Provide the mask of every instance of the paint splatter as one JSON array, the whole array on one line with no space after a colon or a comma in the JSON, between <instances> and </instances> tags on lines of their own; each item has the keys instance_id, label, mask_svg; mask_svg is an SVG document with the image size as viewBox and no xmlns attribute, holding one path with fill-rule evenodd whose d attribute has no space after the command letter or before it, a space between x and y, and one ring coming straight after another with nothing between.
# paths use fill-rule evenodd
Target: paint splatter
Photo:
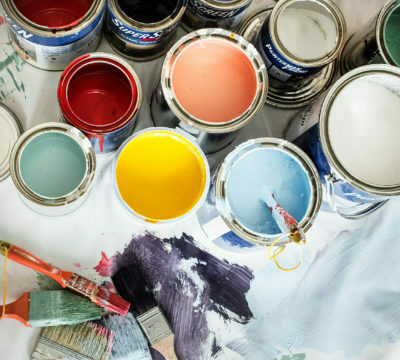
<instances>
[{"instance_id":1,"label":"paint splatter","mask_svg":"<svg viewBox=\"0 0 400 360\"><path fill-rule=\"evenodd\" d=\"M3 16L0 16L0 26L4 24L5 22L5 20Z\"/></svg>"},{"instance_id":2,"label":"paint splatter","mask_svg":"<svg viewBox=\"0 0 400 360\"><path fill-rule=\"evenodd\" d=\"M111 275L111 267L110 260L104 252L102 252L102 258L98 265L95 267L94 268L98 274L104 277L112 276Z\"/></svg>"},{"instance_id":3,"label":"paint splatter","mask_svg":"<svg viewBox=\"0 0 400 360\"><path fill-rule=\"evenodd\" d=\"M3 53L0 57L2 57L5 59L0 60L0 84L2 88L0 95L0 101L5 99L8 96L16 91L24 94L26 100L25 86L24 82L16 75L22 71L22 67L27 63L21 59L15 51L10 54L7 53L5 49L3 49ZM6 88L6 84L13 84L13 86L8 85Z\"/></svg>"},{"instance_id":4,"label":"paint splatter","mask_svg":"<svg viewBox=\"0 0 400 360\"><path fill-rule=\"evenodd\" d=\"M222 346L232 353L236 352L228 349L235 340L241 336L240 328L250 321L252 314L246 301L245 294L249 289L253 275L248 268L226 262L198 248L194 243L193 238L185 234L178 238L161 239L148 233L132 240L122 253L118 253L110 259L102 254L102 259L96 268L103 273L113 275L120 269L133 265L134 259L140 262L149 282L154 288L155 295L159 304L169 320L174 330L176 339L175 348L178 357L186 359L215 359Z\"/></svg>"},{"instance_id":5,"label":"paint splatter","mask_svg":"<svg viewBox=\"0 0 400 360\"><path fill-rule=\"evenodd\" d=\"M74 266L78 268L81 268L81 264L77 262L78 263L74 263Z\"/></svg>"}]
</instances>

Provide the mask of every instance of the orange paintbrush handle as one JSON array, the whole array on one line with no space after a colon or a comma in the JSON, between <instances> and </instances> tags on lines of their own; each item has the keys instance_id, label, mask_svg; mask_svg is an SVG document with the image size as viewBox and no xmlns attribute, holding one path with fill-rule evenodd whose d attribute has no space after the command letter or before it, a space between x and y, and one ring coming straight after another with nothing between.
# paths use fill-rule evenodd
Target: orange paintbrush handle
<instances>
[{"instance_id":1,"label":"orange paintbrush handle","mask_svg":"<svg viewBox=\"0 0 400 360\"><path fill-rule=\"evenodd\" d=\"M6 242L0 240L0 253L4 255L4 248L7 247L8 249L8 258L20 264L30 268L50 277L59 283L63 287L65 288L68 281L72 275L72 272L68 272L62 271L46 263L34 256L28 252L16 246Z\"/></svg>"},{"instance_id":2,"label":"orange paintbrush handle","mask_svg":"<svg viewBox=\"0 0 400 360\"><path fill-rule=\"evenodd\" d=\"M15 302L5 305L5 318L11 318L16 320L28 327L32 326L28 323L29 317L29 293L25 293L18 299ZM0 306L0 314L2 314L3 306Z\"/></svg>"}]
</instances>

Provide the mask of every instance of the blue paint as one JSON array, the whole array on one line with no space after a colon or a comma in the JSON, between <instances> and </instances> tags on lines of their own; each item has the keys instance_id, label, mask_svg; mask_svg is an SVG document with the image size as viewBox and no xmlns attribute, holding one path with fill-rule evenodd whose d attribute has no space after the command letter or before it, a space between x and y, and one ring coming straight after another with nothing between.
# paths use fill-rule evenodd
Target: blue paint
<instances>
[{"instance_id":1,"label":"blue paint","mask_svg":"<svg viewBox=\"0 0 400 360\"><path fill-rule=\"evenodd\" d=\"M281 233L270 211L263 200L267 190L271 189L278 203L285 209L300 223L306 214L310 204L311 196L311 186L307 173L298 161L284 151L270 148L259 148L247 153L236 162L229 174L226 186L227 198L232 211L242 224L254 232L272 235L276 235Z\"/></svg>"}]
</instances>

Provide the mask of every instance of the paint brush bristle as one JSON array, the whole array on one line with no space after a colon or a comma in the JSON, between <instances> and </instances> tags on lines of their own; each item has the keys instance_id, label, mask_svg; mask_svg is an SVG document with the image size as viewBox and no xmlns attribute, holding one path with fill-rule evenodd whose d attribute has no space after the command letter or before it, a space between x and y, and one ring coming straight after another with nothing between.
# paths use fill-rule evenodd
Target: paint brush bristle
<instances>
[{"instance_id":1,"label":"paint brush bristle","mask_svg":"<svg viewBox=\"0 0 400 360\"><path fill-rule=\"evenodd\" d=\"M62 326L45 328L42 333L37 346L31 358L33 360L71 360L75 359L84 360L108 360L113 345L114 333L108 329L98 324L92 322L88 322L84 324L73 326Z\"/></svg>"}]
</instances>

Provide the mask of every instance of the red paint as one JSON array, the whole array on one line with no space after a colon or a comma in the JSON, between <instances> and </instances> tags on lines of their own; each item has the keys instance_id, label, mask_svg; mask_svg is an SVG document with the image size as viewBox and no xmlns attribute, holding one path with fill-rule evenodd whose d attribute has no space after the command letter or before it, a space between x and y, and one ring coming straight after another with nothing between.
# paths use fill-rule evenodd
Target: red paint
<instances>
[{"instance_id":1,"label":"red paint","mask_svg":"<svg viewBox=\"0 0 400 360\"><path fill-rule=\"evenodd\" d=\"M102 251L101 254L102 254L102 258L97 266L95 267L94 268L99 275L105 277L113 275L111 273L112 258L110 259L108 258L106 254Z\"/></svg>"},{"instance_id":2,"label":"red paint","mask_svg":"<svg viewBox=\"0 0 400 360\"><path fill-rule=\"evenodd\" d=\"M75 266L79 268L81 267L81 264L79 263L74 263Z\"/></svg>"},{"instance_id":3,"label":"red paint","mask_svg":"<svg viewBox=\"0 0 400 360\"><path fill-rule=\"evenodd\" d=\"M22 15L29 19L31 21L39 25L57 29L61 29L65 27L71 27L79 23L89 10L95 0L18 0L14 0L15 5Z\"/></svg>"},{"instance_id":4,"label":"red paint","mask_svg":"<svg viewBox=\"0 0 400 360\"><path fill-rule=\"evenodd\" d=\"M5 22L5 21L4 17L0 16L0 26L4 24Z\"/></svg>"}]
</instances>

